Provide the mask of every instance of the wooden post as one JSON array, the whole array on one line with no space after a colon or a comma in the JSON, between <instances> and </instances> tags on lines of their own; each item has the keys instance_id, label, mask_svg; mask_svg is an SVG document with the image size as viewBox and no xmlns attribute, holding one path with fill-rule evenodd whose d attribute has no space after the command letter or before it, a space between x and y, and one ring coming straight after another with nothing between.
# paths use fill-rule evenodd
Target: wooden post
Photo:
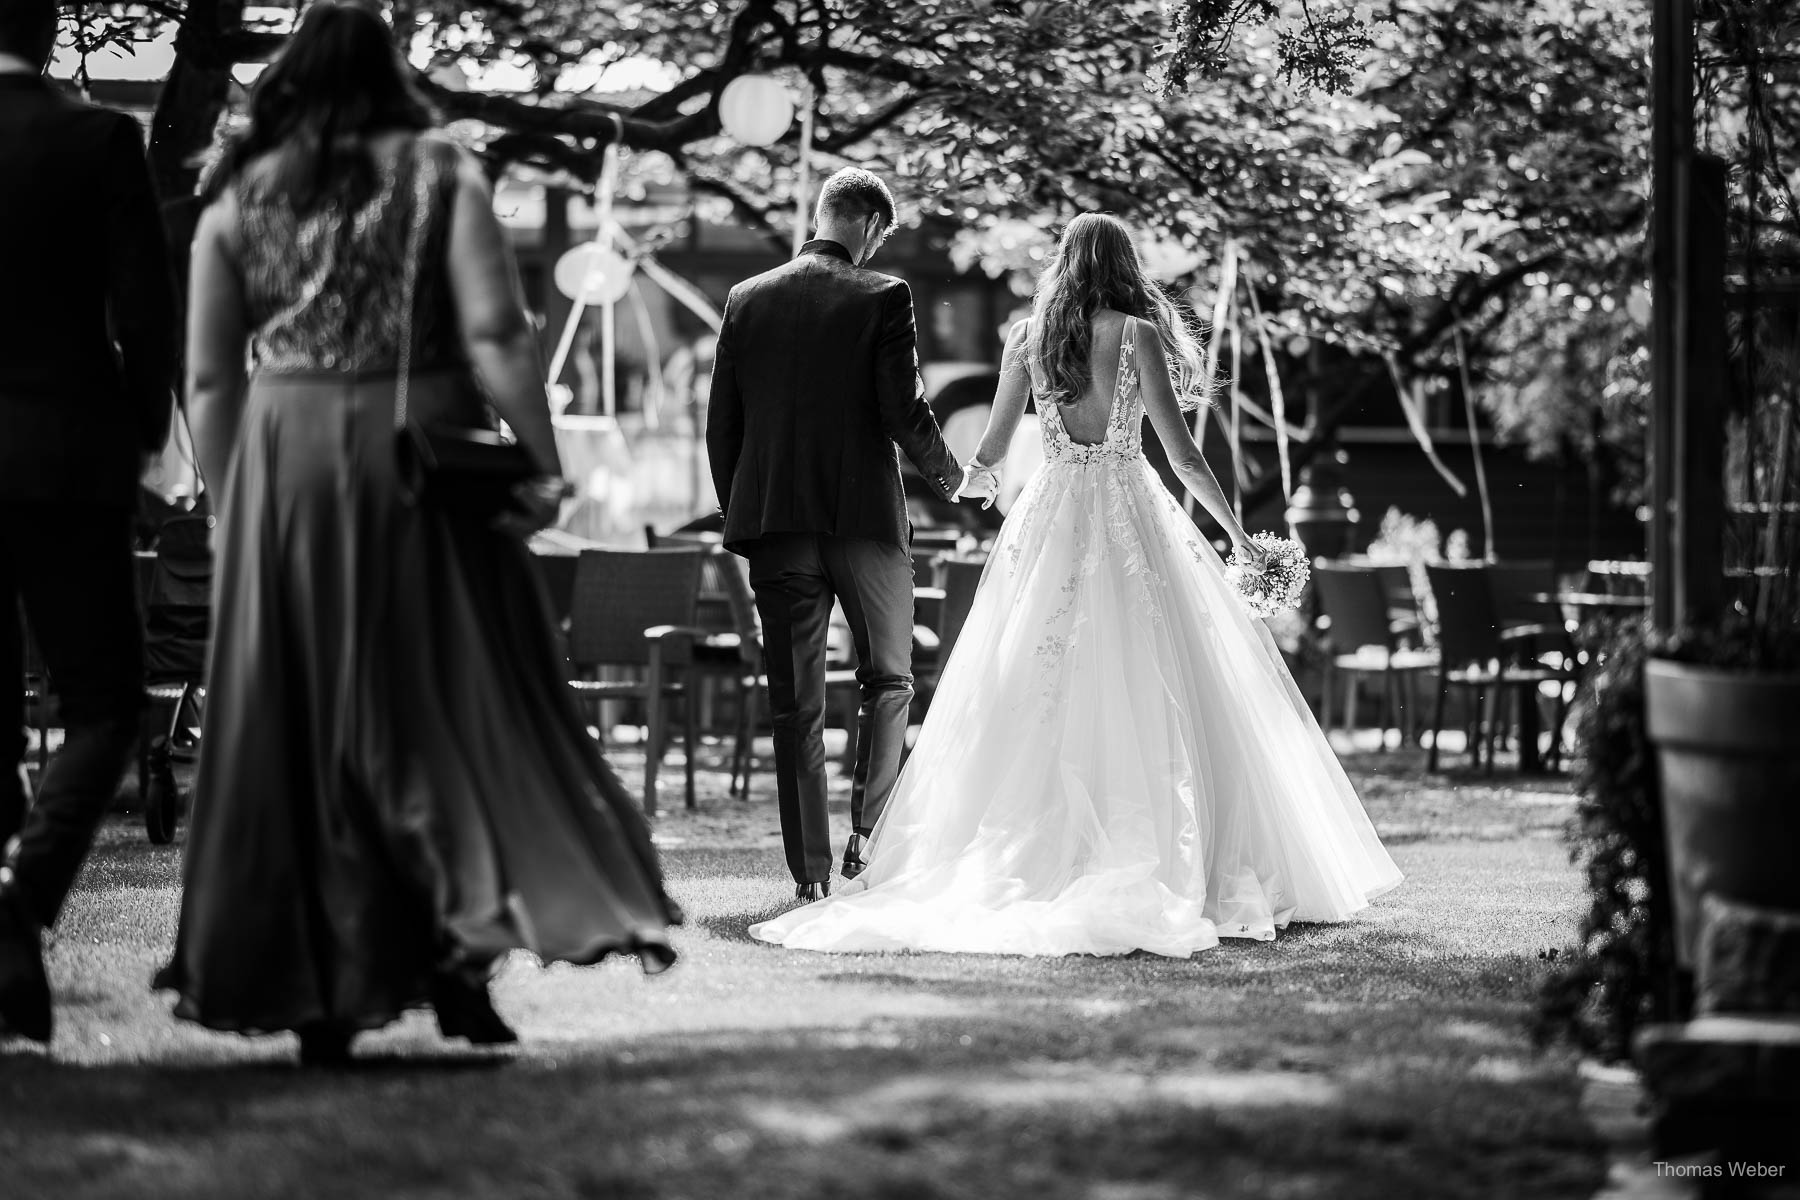
<instances>
[{"instance_id":1,"label":"wooden post","mask_svg":"<svg viewBox=\"0 0 1800 1200\"><path fill-rule=\"evenodd\" d=\"M1651 263L1653 280L1650 538L1652 620L1662 632L1717 615L1723 600L1723 437L1727 386L1724 336L1725 166L1718 158L1695 154L1692 78L1694 66L1694 0L1655 0L1652 99L1653 198Z\"/></svg>"},{"instance_id":2,"label":"wooden post","mask_svg":"<svg viewBox=\"0 0 1800 1200\"><path fill-rule=\"evenodd\" d=\"M550 185L544 185L545 216L540 253L543 266L540 294L532 298L541 308L544 318L542 335L546 351L553 345L566 324L571 305L570 299L562 294L554 280L555 265L572 244L570 221L570 192L566 189Z\"/></svg>"},{"instance_id":3,"label":"wooden post","mask_svg":"<svg viewBox=\"0 0 1800 1200\"><path fill-rule=\"evenodd\" d=\"M1687 170L1687 209L1682 249L1684 327L1678 350L1680 377L1674 416L1675 463L1672 559L1673 613L1677 625L1716 619L1724 603L1723 533L1725 524L1724 462L1728 380L1725 331L1726 163L1711 155L1694 155Z\"/></svg>"},{"instance_id":4,"label":"wooden post","mask_svg":"<svg viewBox=\"0 0 1800 1200\"><path fill-rule=\"evenodd\" d=\"M1681 246L1687 208L1686 167L1694 142L1692 82L1693 58L1693 0L1654 0L1653 23L1651 140L1652 160L1651 270L1652 274L1651 366L1652 398L1649 453L1650 517L1648 556L1652 566L1651 582L1652 620L1657 629L1667 631L1677 624L1674 578L1674 516L1678 396L1681 389L1680 352L1685 324Z\"/></svg>"}]
</instances>

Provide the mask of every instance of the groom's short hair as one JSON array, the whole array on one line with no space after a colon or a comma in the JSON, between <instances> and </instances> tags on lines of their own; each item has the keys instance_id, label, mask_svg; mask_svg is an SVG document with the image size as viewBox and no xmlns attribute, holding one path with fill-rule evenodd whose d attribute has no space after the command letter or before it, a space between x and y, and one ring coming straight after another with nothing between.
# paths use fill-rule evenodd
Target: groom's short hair
<instances>
[{"instance_id":1,"label":"groom's short hair","mask_svg":"<svg viewBox=\"0 0 1800 1200\"><path fill-rule=\"evenodd\" d=\"M45 49L44 42L55 38L61 0L0 0L0 52L33 59Z\"/></svg>"},{"instance_id":2,"label":"groom's short hair","mask_svg":"<svg viewBox=\"0 0 1800 1200\"><path fill-rule=\"evenodd\" d=\"M895 221L896 211L893 196L883 181L873 173L861 168L847 167L839 170L826 179L821 190L817 206L819 217L833 216L860 218L873 214L879 216L885 226L891 227Z\"/></svg>"}]
</instances>

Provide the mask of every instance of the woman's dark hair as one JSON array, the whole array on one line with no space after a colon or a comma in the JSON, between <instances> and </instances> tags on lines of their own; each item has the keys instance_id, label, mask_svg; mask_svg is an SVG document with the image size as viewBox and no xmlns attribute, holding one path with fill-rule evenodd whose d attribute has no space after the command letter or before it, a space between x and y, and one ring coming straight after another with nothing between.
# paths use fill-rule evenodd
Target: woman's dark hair
<instances>
[{"instance_id":1,"label":"woman's dark hair","mask_svg":"<svg viewBox=\"0 0 1800 1200\"><path fill-rule=\"evenodd\" d=\"M1183 411L1191 411L1204 402L1202 358L1197 341L1176 306L1149 278L1127 225L1109 214L1084 213L1074 218L1065 229L1052 261L1038 281L1030 330L1023 350L1028 360L1035 363L1045 383L1044 398L1067 406L1076 403L1092 383L1090 359L1093 317L1103 307L1142 319L1156 326L1169 365L1172 384Z\"/></svg>"},{"instance_id":2,"label":"woman's dark hair","mask_svg":"<svg viewBox=\"0 0 1800 1200\"><path fill-rule=\"evenodd\" d=\"M258 79L250 95L248 127L231 142L206 187L209 197L218 193L256 157L279 149L274 182L298 212L309 212L331 191L344 188L353 204L365 200L375 189L375 166L365 143L374 134L401 129L424 130L436 125L435 114L414 85L390 28L374 10L352 0L315 0L282 51Z\"/></svg>"}]
</instances>

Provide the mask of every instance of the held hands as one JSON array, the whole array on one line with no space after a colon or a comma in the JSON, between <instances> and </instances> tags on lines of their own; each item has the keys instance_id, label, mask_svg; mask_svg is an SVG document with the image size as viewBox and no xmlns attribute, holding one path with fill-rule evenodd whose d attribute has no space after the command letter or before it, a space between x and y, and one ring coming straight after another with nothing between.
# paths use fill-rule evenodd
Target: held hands
<instances>
[{"instance_id":1,"label":"held hands","mask_svg":"<svg viewBox=\"0 0 1800 1200\"><path fill-rule=\"evenodd\" d=\"M965 466L962 480L950 498L955 502L968 498L980 498L984 500L983 509L992 508L997 498L999 483L998 472L991 468L972 462Z\"/></svg>"},{"instance_id":2,"label":"held hands","mask_svg":"<svg viewBox=\"0 0 1800 1200\"><path fill-rule=\"evenodd\" d=\"M502 515L493 522L496 529L513 537L524 539L554 523L560 513L562 504L575 490L572 483L556 475L541 475L521 483L513 490L517 508Z\"/></svg>"}]
</instances>

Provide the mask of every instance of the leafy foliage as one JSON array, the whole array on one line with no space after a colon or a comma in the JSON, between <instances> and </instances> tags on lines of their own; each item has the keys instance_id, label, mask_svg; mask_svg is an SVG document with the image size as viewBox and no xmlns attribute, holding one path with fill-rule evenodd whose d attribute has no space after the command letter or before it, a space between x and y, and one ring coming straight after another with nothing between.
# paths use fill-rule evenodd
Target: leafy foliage
<instances>
[{"instance_id":1,"label":"leafy foliage","mask_svg":"<svg viewBox=\"0 0 1800 1200\"><path fill-rule=\"evenodd\" d=\"M1580 923L1579 943L1566 958L1560 956L1542 987L1536 1031L1541 1041L1567 1037L1586 1051L1613 1062L1627 1057L1635 1028L1652 1018L1657 982L1674 962L1668 897L1663 894L1667 860L1666 841L1655 778L1655 756L1647 737L1643 675L1649 649L1641 623L1620 626L1604 648L1600 665L1592 674L1578 734L1586 752L1577 782L1581 795L1574 826L1572 858L1583 868L1588 888L1588 908Z\"/></svg>"}]
</instances>

